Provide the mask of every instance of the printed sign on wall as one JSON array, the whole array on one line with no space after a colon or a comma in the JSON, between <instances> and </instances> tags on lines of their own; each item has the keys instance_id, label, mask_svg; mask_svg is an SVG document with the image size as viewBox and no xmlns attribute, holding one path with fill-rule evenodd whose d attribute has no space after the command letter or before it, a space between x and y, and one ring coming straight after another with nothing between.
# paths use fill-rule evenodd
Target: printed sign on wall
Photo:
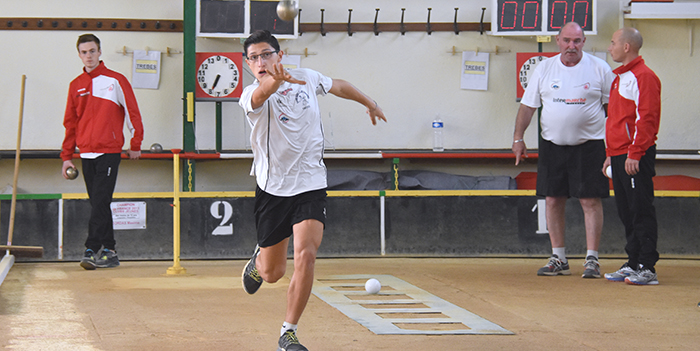
<instances>
[{"instance_id":1,"label":"printed sign on wall","mask_svg":"<svg viewBox=\"0 0 700 351\"><path fill-rule=\"evenodd\" d=\"M112 202L110 206L111 207L113 222L113 227L115 230L136 229L146 229L146 202Z\"/></svg>"}]
</instances>

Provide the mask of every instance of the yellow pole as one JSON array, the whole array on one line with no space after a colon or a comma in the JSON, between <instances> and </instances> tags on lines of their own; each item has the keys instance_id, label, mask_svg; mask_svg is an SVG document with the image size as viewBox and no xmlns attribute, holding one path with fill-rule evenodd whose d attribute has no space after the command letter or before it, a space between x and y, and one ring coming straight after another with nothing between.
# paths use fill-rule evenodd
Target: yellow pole
<instances>
[{"instance_id":1,"label":"yellow pole","mask_svg":"<svg viewBox=\"0 0 700 351\"><path fill-rule=\"evenodd\" d=\"M169 275L186 274L186 269L180 266L180 199L179 162L180 159L179 154L180 150L173 149L173 174L174 178L173 205L173 262L173 266L168 268L166 274Z\"/></svg>"}]
</instances>

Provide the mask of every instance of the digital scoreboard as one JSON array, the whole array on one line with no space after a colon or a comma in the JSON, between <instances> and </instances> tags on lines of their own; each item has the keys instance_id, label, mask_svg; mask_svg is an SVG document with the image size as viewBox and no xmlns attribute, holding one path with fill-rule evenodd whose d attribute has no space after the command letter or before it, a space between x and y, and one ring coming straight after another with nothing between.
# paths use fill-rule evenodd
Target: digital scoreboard
<instances>
[{"instance_id":1,"label":"digital scoreboard","mask_svg":"<svg viewBox=\"0 0 700 351\"><path fill-rule=\"evenodd\" d=\"M586 34L597 34L596 16L597 0L492 0L492 35L512 36L521 35L556 35L564 24L573 21L579 23Z\"/></svg>"}]
</instances>

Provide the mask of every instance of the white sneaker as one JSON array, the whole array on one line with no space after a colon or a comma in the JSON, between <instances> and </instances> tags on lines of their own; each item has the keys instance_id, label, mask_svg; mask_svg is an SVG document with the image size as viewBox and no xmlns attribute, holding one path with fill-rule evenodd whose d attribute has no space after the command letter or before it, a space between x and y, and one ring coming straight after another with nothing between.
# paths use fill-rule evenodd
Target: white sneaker
<instances>
[{"instance_id":1,"label":"white sneaker","mask_svg":"<svg viewBox=\"0 0 700 351\"><path fill-rule=\"evenodd\" d=\"M634 269L631 268L627 262L625 263L624 263L620 269L615 272L611 273L605 273L604 275L607 280L617 282L621 282L625 281L625 277L626 278L637 273Z\"/></svg>"},{"instance_id":2,"label":"white sneaker","mask_svg":"<svg viewBox=\"0 0 700 351\"><path fill-rule=\"evenodd\" d=\"M643 269L636 274L631 275L625 278L625 283L633 285L658 285L657 274L648 269Z\"/></svg>"}]
</instances>

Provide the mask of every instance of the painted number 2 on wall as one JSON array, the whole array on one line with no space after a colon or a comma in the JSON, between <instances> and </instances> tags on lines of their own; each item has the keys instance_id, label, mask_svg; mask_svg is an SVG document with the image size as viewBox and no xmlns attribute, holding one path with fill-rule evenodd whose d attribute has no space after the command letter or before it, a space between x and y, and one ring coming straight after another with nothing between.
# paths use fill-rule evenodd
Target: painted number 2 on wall
<instances>
[{"instance_id":1,"label":"painted number 2 on wall","mask_svg":"<svg viewBox=\"0 0 700 351\"><path fill-rule=\"evenodd\" d=\"M216 201L211 204L210 211L211 215L216 219L221 221L211 234L213 235L233 235L233 225L230 221L233 213L233 210L231 204L225 201Z\"/></svg>"}]
</instances>

